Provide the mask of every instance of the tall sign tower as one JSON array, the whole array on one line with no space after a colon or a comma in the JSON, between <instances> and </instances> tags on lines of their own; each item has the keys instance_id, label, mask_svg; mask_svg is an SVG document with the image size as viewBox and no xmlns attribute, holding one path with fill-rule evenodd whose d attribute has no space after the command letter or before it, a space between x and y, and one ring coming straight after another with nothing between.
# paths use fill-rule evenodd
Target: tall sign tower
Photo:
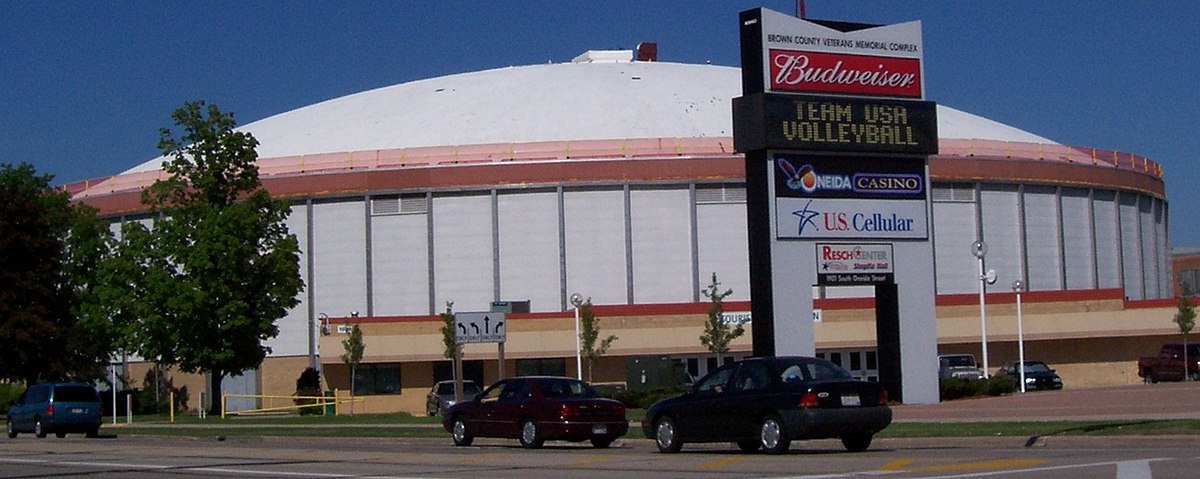
<instances>
[{"instance_id":1,"label":"tall sign tower","mask_svg":"<svg viewBox=\"0 0 1200 479\"><path fill-rule=\"evenodd\" d=\"M933 267L927 158L937 152L936 104L924 101L923 50L920 22L880 25L805 20L761 8L740 13L743 95L733 101L735 150L745 153L754 355L814 354L813 287L874 286L876 310L876 333L880 379L892 398L911 403L938 402Z\"/></svg>"}]
</instances>

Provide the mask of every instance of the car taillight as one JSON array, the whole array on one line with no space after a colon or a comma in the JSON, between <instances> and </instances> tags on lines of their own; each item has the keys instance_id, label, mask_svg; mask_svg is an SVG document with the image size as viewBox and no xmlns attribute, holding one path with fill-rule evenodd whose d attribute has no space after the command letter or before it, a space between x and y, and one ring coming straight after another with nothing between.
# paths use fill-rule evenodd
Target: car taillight
<instances>
[{"instance_id":1,"label":"car taillight","mask_svg":"<svg viewBox=\"0 0 1200 479\"><path fill-rule=\"evenodd\" d=\"M52 416L54 413L54 408L53 404L51 404L47 406L45 413L48 416Z\"/></svg>"},{"instance_id":2,"label":"car taillight","mask_svg":"<svg viewBox=\"0 0 1200 479\"><path fill-rule=\"evenodd\" d=\"M580 411L578 406L567 404L563 404L560 411L560 416L564 419L576 417L580 416Z\"/></svg>"},{"instance_id":3,"label":"car taillight","mask_svg":"<svg viewBox=\"0 0 1200 479\"><path fill-rule=\"evenodd\" d=\"M819 406L817 394L813 392L806 392L801 398L799 403L799 407L804 408L814 408Z\"/></svg>"},{"instance_id":4,"label":"car taillight","mask_svg":"<svg viewBox=\"0 0 1200 479\"><path fill-rule=\"evenodd\" d=\"M886 405L889 401L889 397L886 389L881 389L878 400L878 405Z\"/></svg>"}]
</instances>

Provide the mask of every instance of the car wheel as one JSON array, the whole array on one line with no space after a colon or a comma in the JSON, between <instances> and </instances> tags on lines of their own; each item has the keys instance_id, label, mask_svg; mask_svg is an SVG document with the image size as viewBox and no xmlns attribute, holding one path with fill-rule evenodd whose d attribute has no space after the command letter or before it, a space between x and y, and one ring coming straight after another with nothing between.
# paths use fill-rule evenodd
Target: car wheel
<instances>
[{"instance_id":1,"label":"car wheel","mask_svg":"<svg viewBox=\"0 0 1200 479\"><path fill-rule=\"evenodd\" d=\"M671 417L667 416L663 416L656 421L654 430L656 445L661 453L676 453L680 451L683 443L679 440L678 433Z\"/></svg>"},{"instance_id":2,"label":"car wheel","mask_svg":"<svg viewBox=\"0 0 1200 479\"><path fill-rule=\"evenodd\" d=\"M757 452L761 446L761 442L758 440L743 440L736 443L738 447L742 452L749 453Z\"/></svg>"},{"instance_id":3,"label":"car wheel","mask_svg":"<svg viewBox=\"0 0 1200 479\"><path fill-rule=\"evenodd\" d=\"M95 438L99 437L99 427L98 427L90 429L85 432L85 437L90 438Z\"/></svg>"},{"instance_id":4,"label":"car wheel","mask_svg":"<svg viewBox=\"0 0 1200 479\"><path fill-rule=\"evenodd\" d=\"M67 434L64 432L57 432L56 431L55 436L60 439L65 438Z\"/></svg>"},{"instance_id":5,"label":"car wheel","mask_svg":"<svg viewBox=\"0 0 1200 479\"><path fill-rule=\"evenodd\" d=\"M540 429L533 419L526 419L521 422L519 438L520 443L524 448L533 449L541 448L544 443Z\"/></svg>"},{"instance_id":6,"label":"car wheel","mask_svg":"<svg viewBox=\"0 0 1200 479\"><path fill-rule=\"evenodd\" d=\"M760 424L759 431L759 441L762 448L766 453L773 454L780 454L787 451L790 445L790 440L787 435L786 431L780 418L773 414L763 418Z\"/></svg>"},{"instance_id":7,"label":"car wheel","mask_svg":"<svg viewBox=\"0 0 1200 479\"><path fill-rule=\"evenodd\" d=\"M35 418L34 431L36 438L45 438L47 434L45 430L42 422L40 418Z\"/></svg>"},{"instance_id":8,"label":"car wheel","mask_svg":"<svg viewBox=\"0 0 1200 479\"><path fill-rule=\"evenodd\" d=\"M607 448L614 442L615 438L613 437L604 437L602 438L592 438L590 441L594 448L601 449Z\"/></svg>"},{"instance_id":9,"label":"car wheel","mask_svg":"<svg viewBox=\"0 0 1200 479\"><path fill-rule=\"evenodd\" d=\"M847 435L841 437L841 441L846 449L851 452L861 452L867 450L872 442L873 436L872 434L857 434L855 435Z\"/></svg>"},{"instance_id":10,"label":"car wheel","mask_svg":"<svg viewBox=\"0 0 1200 479\"><path fill-rule=\"evenodd\" d=\"M8 438L16 438L18 434L13 425L11 418L7 418L6 423L7 434Z\"/></svg>"},{"instance_id":11,"label":"car wheel","mask_svg":"<svg viewBox=\"0 0 1200 479\"><path fill-rule=\"evenodd\" d=\"M472 443L474 438L469 433L464 420L460 417L454 419L452 430L452 437L453 441L456 446L470 446Z\"/></svg>"}]
</instances>

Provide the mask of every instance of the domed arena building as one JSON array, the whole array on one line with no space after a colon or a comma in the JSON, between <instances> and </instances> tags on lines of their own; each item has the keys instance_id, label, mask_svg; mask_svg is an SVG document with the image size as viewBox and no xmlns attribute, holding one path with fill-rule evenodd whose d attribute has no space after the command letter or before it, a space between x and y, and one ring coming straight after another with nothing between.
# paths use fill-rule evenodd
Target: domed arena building
<instances>
[{"instance_id":1,"label":"domed arena building","mask_svg":"<svg viewBox=\"0 0 1200 479\"><path fill-rule=\"evenodd\" d=\"M273 352L258 370L227 379L226 393L291 395L298 375L309 365L321 368L326 386L348 396L350 369L340 361L348 323L361 324L367 348L355 382L360 411L425 411L425 394L434 382L451 377L437 317L452 302L454 312L506 310L507 342L466 345L464 377L484 383L515 374L576 374L573 293L591 299L603 336L618 338L596 365L583 364L584 379L633 387L662 383L673 369L701 375L718 362L699 342L710 301L701 292L714 278L733 293L725 301L726 316L751 328L744 161L732 145L731 99L741 94L739 68L658 62L630 51L591 51L569 63L510 67L410 82L337 98L242 126L259 140L260 179L273 196L293 202L288 225L302 245L301 270L307 286L270 343ZM1153 354L1174 332L1174 287L1169 260L1167 203L1160 165L1138 155L1066 145L941 104L937 107L940 152L929 159L935 275L938 352L981 355L978 267L970 245L979 238L990 246L984 265L1000 279L985 292L991 368L1017 359L1016 297L1010 285L1019 278L1029 289L1022 296L1026 356L1055 366L1068 388L1135 382L1137 356ZM816 288L816 353L869 380L877 375L873 299L869 288ZM147 219L139 192L161 176L161 157L110 177L72 186L74 198L97 208L115 223ZM733 342L732 358L751 354L749 332ZM266 407L265 400L230 402L231 409ZM179 374L176 383L202 390L201 379ZM149 366L133 362L129 377Z\"/></svg>"}]
</instances>

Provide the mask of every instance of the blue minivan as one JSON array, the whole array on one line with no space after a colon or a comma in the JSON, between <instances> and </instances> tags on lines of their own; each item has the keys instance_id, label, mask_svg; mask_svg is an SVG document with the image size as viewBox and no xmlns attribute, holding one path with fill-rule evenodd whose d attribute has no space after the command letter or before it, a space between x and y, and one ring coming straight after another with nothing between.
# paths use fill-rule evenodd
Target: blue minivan
<instances>
[{"instance_id":1,"label":"blue minivan","mask_svg":"<svg viewBox=\"0 0 1200 479\"><path fill-rule=\"evenodd\" d=\"M61 439L69 433L84 433L88 437L96 437L102 422L102 414L100 396L92 385L84 383L41 383L29 387L9 409L6 419L8 438L15 438L19 432L32 432L39 438L44 438L49 433L53 433Z\"/></svg>"}]
</instances>

